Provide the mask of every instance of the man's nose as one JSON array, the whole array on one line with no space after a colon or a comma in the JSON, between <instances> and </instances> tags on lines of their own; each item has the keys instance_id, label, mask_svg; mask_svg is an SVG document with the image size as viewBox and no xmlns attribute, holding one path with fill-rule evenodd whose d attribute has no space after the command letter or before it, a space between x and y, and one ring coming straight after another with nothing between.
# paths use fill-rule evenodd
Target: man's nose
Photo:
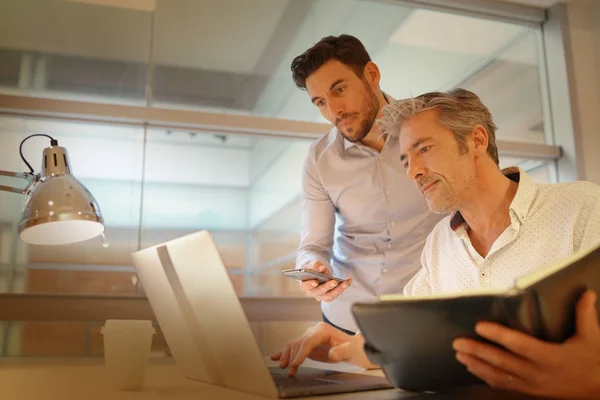
<instances>
[{"instance_id":1,"label":"man's nose","mask_svg":"<svg viewBox=\"0 0 600 400\"><path fill-rule=\"evenodd\" d=\"M424 164L414 157L409 157L409 161L408 166L406 173L409 178L417 182L421 178L425 175L425 168Z\"/></svg>"},{"instance_id":2,"label":"man's nose","mask_svg":"<svg viewBox=\"0 0 600 400\"><path fill-rule=\"evenodd\" d=\"M331 99L328 103L329 112L331 117L334 119L339 117L344 111L344 106L343 102L339 100Z\"/></svg>"}]
</instances>

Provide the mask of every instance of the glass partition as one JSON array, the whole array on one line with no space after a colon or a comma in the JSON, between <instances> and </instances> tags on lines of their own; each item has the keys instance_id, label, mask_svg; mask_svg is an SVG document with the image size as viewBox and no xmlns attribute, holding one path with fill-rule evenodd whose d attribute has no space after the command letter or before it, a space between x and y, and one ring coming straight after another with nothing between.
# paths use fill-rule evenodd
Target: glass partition
<instances>
[{"instance_id":1,"label":"glass partition","mask_svg":"<svg viewBox=\"0 0 600 400\"><path fill-rule=\"evenodd\" d=\"M544 133L539 72L540 49L537 40L538 28L398 5L393 3L367 0L321 0L310 2L260 0L248 3L232 0L195 2L198 13L183 15L190 2L179 0L160 1L155 14L154 47L156 80L152 105L164 107L181 107L223 112L231 112L287 119L326 122L310 102L306 93L296 88L291 78L290 61L324 36L346 33L359 37L382 72L381 88L394 98L403 98L431 91L464 87L477 93L489 107L499 127L498 138L504 140L544 143Z\"/></svg>"},{"instance_id":2,"label":"glass partition","mask_svg":"<svg viewBox=\"0 0 600 400\"><path fill-rule=\"evenodd\" d=\"M127 3L119 8L75 0L7 0L0 4L0 92L127 104L149 104L154 107L187 109L309 121L325 122L304 92L295 87L291 79L290 64L292 59L324 36L346 33L360 37L382 74L381 88L394 98L402 98L434 90L446 90L460 86L475 91L490 108L499 128L498 139L544 144L544 127L541 101L539 28L371 0L318 0L310 2L273 0L256 0L249 2L238 0L157 0L144 7Z\"/></svg>"},{"instance_id":3,"label":"glass partition","mask_svg":"<svg viewBox=\"0 0 600 400\"><path fill-rule=\"evenodd\" d=\"M25 196L0 190L0 219L3 239L0 245L2 280L2 291L20 293L90 294L135 293L135 282L130 253L138 248L142 175L143 169L143 149L144 135L142 127L81 123L44 119L0 116L0 139L4 145L0 148L0 169L18 172L27 170L19 156L19 144L26 136L37 133L44 133L54 137L68 152L73 173L90 191L99 203L105 222L105 234L109 247L104 246L101 237L78 243L60 246L45 246L27 245L18 238L17 228ZM43 149L51 145L46 137L33 137L23 144L23 153L36 172L40 172ZM22 187L25 181L8 178L4 181L7 185Z\"/></svg>"},{"instance_id":4,"label":"glass partition","mask_svg":"<svg viewBox=\"0 0 600 400\"><path fill-rule=\"evenodd\" d=\"M271 279L270 272L279 271L285 266L292 268L299 237L299 202L301 169L310 140L277 138L248 135L229 135L157 129L149 129L147 136L141 233L143 248L203 229L209 230L214 237L238 293L243 296L282 295L298 295L296 290L290 292L278 289L284 279L277 273L263 291L254 283Z\"/></svg>"},{"instance_id":5,"label":"glass partition","mask_svg":"<svg viewBox=\"0 0 600 400\"><path fill-rule=\"evenodd\" d=\"M143 107L245 115L296 121L325 122L304 92L293 85L290 69L291 59L325 36L346 33L358 36L382 71L381 89L396 99L431 91L464 87L477 93L490 109L498 126L498 140L551 145L552 132L544 119L540 28L495 21L374 0L166 0L126 2L117 7L74 0L5 0L0 3L0 94L111 103L124 110L128 104ZM98 239L61 247L28 246L17 238L17 225L25 196L0 191L0 293L144 296L143 288L135 275L130 252L204 229L212 232L236 291L242 297L301 297L295 281L281 277L281 269L294 268L300 225L300 179L304 158L311 141L297 131L283 138L248 126L249 135L237 131L183 128L187 121L174 121L170 127L138 123L125 125L73 121L56 117L57 109L48 109L44 118L0 114L0 170L24 171L17 149L21 140L32 132L54 135L69 152L74 173L96 197L106 221L108 248ZM99 322L38 322L26 321L0 324L1 355L97 355ZM501 166L520 165L540 183L553 182L554 161L501 156ZM271 322L252 326L262 337L264 347L282 332L302 334L307 324ZM37 171L47 139L35 138L25 144L24 154ZM25 185L18 180L0 176L0 185ZM35 338L44 336L48 343L34 343Z\"/></svg>"},{"instance_id":6,"label":"glass partition","mask_svg":"<svg viewBox=\"0 0 600 400\"><path fill-rule=\"evenodd\" d=\"M145 104L146 88L151 43L152 13L142 9L106 6L92 2L79 2L75 0L3 0L0 4L0 91L11 94L44 96L54 98L87 100L126 104Z\"/></svg>"},{"instance_id":7,"label":"glass partition","mask_svg":"<svg viewBox=\"0 0 600 400\"><path fill-rule=\"evenodd\" d=\"M16 228L25 197L16 193L0 192L3 241L0 248L2 259L2 287L4 292L72 294L135 294L139 287L131 262L130 252L204 229L212 232L239 295L287 295L288 291L278 275L270 290L258 290L252 282L267 279L254 277L287 267L293 267L294 252L298 244L300 175L309 140L245 135L228 135L102 124L80 123L18 117L0 117L0 135L3 143L0 169L19 172L25 169L18 155L19 142L30 133L44 132L56 138L68 149L74 174L93 193L105 218L107 247L99 237L80 243L62 246L28 246L18 239ZM23 154L39 172L42 150L49 145L47 138L35 137L26 142ZM25 185L16 179L5 178L12 185Z\"/></svg>"}]
</instances>

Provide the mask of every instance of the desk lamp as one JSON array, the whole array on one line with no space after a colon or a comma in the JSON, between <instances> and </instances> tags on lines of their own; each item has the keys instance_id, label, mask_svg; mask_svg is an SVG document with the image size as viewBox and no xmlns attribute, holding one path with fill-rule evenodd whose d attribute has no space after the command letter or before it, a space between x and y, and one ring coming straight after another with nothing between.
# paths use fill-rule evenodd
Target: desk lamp
<instances>
[{"instance_id":1,"label":"desk lamp","mask_svg":"<svg viewBox=\"0 0 600 400\"><path fill-rule=\"evenodd\" d=\"M0 190L18 193L28 196L25 203L18 229L20 238L26 243L40 245L56 245L80 242L98 236L104 232L104 222L99 206L90 192L72 174L68 154L66 148L59 146L57 140L48 135L42 134L36 134L26 137L20 144L19 150L21 158L30 171L20 173L0 170L0 175L25 179L28 183L24 189L0 185ZM25 141L34 136L43 136L50 139L50 146L43 150L42 172L35 175L33 169L23 155L22 148Z\"/></svg>"}]
</instances>

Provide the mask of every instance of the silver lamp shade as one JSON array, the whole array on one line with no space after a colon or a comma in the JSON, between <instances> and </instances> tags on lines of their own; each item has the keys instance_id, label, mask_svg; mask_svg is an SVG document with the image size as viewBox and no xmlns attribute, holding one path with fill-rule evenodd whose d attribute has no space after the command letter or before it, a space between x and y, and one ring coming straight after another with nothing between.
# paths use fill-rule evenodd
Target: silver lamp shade
<instances>
[{"instance_id":1,"label":"silver lamp shade","mask_svg":"<svg viewBox=\"0 0 600 400\"><path fill-rule=\"evenodd\" d=\"M99 206L92 195L71 173L68 156L65 147L52 146L45 149L42 169L41 180L36 183L26 201L20 223L18 228L21 239L26 243L40 245L58 245L78 242L90 239L104 233L104 223Z\"/></svg>"}]
</instances>

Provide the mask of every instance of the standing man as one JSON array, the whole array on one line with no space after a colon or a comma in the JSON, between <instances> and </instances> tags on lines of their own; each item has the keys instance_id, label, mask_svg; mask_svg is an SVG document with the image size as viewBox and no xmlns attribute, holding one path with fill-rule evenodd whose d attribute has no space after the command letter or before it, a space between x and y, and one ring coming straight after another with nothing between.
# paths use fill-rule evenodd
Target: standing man
<instances>
[{"instance_id":1,"label":"standing man","mask_svg":"<svg viewBox=\"0 0 600 400\"><path fill-rule=\"evenodd\" d=\"M330 132L312 144L305 161L302 183L302 217L301 238L296 261L297 268L310 268L348 279L342 285L333 280L318 286L316 279L301 283L300 288L307 295L321 302L324 321L348 333L354 333L357 328L349 307L355 302L374 301L379 294L401 290L420 268L420 255L427 236L442 216L431 213L423 199L406 176L399 158L399 141L381 133L375 121L381 114L382 108L392 100L379 89L380 72L359 40L351 35L327 36L293 60L291 67L295 84L307 92L312 102L326 119L334 125Z\"/></svg>"}]
</instances>

